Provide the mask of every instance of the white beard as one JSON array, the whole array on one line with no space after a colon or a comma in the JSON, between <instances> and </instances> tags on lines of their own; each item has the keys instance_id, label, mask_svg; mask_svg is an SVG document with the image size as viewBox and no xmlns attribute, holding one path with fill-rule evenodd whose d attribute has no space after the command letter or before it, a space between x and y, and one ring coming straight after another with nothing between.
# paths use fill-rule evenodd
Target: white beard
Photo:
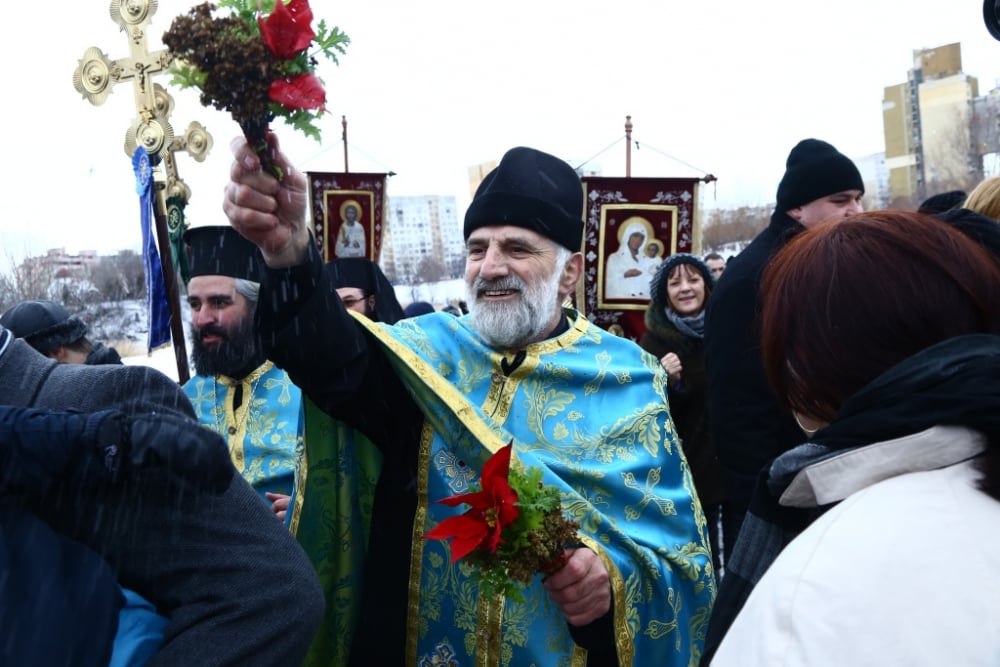
<instances>
[{"instance_id":1,"label":"white beard","mask_svg":"<svg viewBox=\"0 0 1000 667\"><path fill-rule=\"evenodd\" d=\"M466 293L471 326L489 346L499 349L517 349L538 340L546 333L560 308L559 287L561 273L557 268L549 278L540 280L530 287L514 274L491 281L476 277L471 285L467 282ZM516 290L520 293L516 300L508 302L493 302L477 297L482 290Z\"/></svg>"}]
</instances>

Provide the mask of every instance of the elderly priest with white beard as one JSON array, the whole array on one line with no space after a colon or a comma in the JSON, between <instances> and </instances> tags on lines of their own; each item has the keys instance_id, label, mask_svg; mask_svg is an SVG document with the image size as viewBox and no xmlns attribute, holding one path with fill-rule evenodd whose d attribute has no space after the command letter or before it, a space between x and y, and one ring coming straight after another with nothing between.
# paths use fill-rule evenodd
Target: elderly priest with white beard
<instances>
[{"instance_id":1,"label":"elderly priest with white beard","mask_svg":"<svg viewBox=\"0 0 1000 667\"><path fill-rule=\"evenodd\" d=\"M480 186L465 216L467 316L433 313L387 326L347 313L337 296L331 268L323 265L306 222L306 181L269 136L283 180L263 172L253 151L239 139L223 206L233 227L261 248L265 265L256 323L272 357L322 410L364 432L383 454L370 531L360 623L353 640L350 664L437 664L442 660L471 665L687 665L697 663L715 591L704 519L667 409L665 375L657 362L630 341L605 333L563 302L575 289L582 272L583 198L579 177L565 161L530 148L511 148ZM465 492L478 483L485 460L511 440L516 464L543 470L543 483L559 488L564 514L580 524L578 544L567 545L565 567L524 588L524 601L481 595L465 564L451 561L448 543L420 537L445 519L464 511L433 501Z\"/></svg>"}]
</instances>

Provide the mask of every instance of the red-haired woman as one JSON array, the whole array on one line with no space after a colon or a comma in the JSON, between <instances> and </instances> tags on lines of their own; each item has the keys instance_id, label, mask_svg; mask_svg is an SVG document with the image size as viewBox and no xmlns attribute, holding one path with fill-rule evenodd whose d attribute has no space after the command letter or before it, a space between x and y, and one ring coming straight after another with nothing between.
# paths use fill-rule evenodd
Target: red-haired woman
<instances>
[{"instance_id":1,"label":"red-haired woman","mask_svg":"<svg viewBox=\"0 0 1000 667\"><path fill-rule=\"evenodd\" d=\"M778 457L763 473L714 610L704 664L721 665L995 665L1000 649L1000 465L1000 267L983 247L944 223L917 213L887 211L861 214L806 230L774 257L763 275L762 348L765 368L775 392L798 420L808 442Z\"/></svg>"}]
</instances>

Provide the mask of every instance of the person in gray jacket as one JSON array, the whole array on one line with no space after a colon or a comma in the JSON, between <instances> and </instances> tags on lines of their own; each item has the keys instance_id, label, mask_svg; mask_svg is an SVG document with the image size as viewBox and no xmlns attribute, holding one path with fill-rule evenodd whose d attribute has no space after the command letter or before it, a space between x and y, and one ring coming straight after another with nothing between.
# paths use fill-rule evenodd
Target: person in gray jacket
<instances>
[{"instance_id":1,"label":"person in gray jacket","mask_svg":"<svg viewBox=\"0 0 1000 667\"><path fill-rule=\"evenodd\" d=\"M132 450L116 473L103 480L85 472L57 486L0 495L0 510L21 510L37 516L58 534L81 543L104 558L122 586L135 591L169 619L161 648L148 665L300 665L321 619L324 603L318 579L305 553L244 480L233 471L225 446L206 446L189 402L175 382L155 369L140 366L59 364L45 357L0 327L0 405L91 412L115 408L132 421L142 421L152 434L168 426L190 434L171 439L171 450Z\"/></svg>"}]
</instances>

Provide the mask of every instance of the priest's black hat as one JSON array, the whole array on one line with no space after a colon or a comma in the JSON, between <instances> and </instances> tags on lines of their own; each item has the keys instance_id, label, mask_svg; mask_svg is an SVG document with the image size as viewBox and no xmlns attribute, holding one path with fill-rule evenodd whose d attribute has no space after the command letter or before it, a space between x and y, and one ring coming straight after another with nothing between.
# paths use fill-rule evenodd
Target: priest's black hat
<instances>
[{"instance_id":1,"label":"priest's black hat","mask_svg":"<svg viewBox=\"0 0 1000 667\"><path fill-rule=\"evenodd\" d=\"M227 225L222 226L202 226L189 228L184 234L184 239L188 247L190 272L191 277L210 275L220 275L243 279L259 283L261 278L258 247Z\"/></svg>"},{"instance_id":2,"label":"priest's black hat","mask_svg":"<svg viewBox=\"0 0 1000 667\"><path fill-rule=\"evenodd\" d=\"M366 295L376 295L375 303L376 321L393 324L404 317L403 309L397 299L394 288L377 264L365 258L339 258L328 263L333 275L335 288L350 287L361 289Z\"/></svg>"},{"instance_id":3,"label":"priest's black hat","mask_svg":"<svg viewBox=\"0 0 1000 667\"><path fill-rule=\"evenodd\" d=\"M574 252L581 251L583 236L583 192L580 178L571 166L563 160L532 148L516 147L508 151L502 158L498 166L483 179L466 213L464 223L464 236L466 240L474 230L484 226L499 225L514 225L535 231Z\"/></svg>"}]
</instances>

